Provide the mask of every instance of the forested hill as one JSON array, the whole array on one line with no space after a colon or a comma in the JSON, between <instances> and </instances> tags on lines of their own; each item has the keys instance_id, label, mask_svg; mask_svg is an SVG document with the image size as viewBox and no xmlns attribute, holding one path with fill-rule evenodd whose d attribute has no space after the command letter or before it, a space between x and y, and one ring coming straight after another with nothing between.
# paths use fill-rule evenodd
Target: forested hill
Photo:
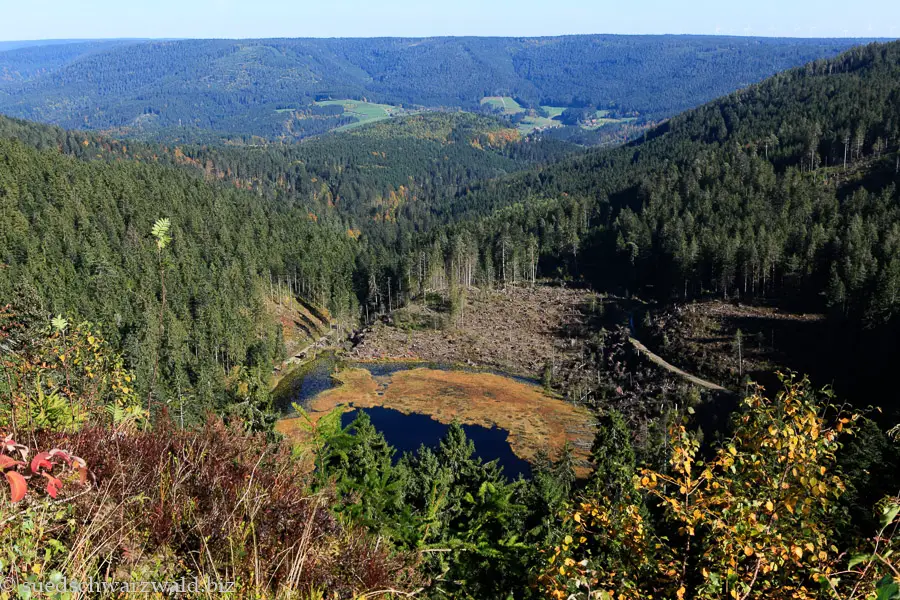
<instances>
[{"instance_id":1,"label":"forested hill","mask_svg":"<svg viewBox=\"0 0 900 600\"><path fill-rule=\"evenodd\" d=\"M82 58L125 44L134 43L139 40L49 40L45 42L0 42L0 82L8 82L23 81L52 72Z\"/></svg>"},{"instance_id":2,"label":"forested hill","mask_svg":"<svg viewBox=\"0 0 900 600\"><path fill-rule=\"evenodd\" d=\"M652 264L665 248L667 255L686 244L698 247L675 264L674 283L656 292L662 297L683 295L683 278L687 278L691 288L733 290L750 266L743 266L744 257L766 254L745 249L718 267L705 263L717 255L708 248L713 239L737 245L758 242L752 231L737 231L751 219L785 220L768 223L766 236L778 231L795 241L808 239L806 233L788 236L791 230L811 226L824 215L817 211L805 218L771 209L810 210L809 201L789 202L791 194L831 195L835 210L853 205L843 200L854 193L892 193L900 135L900 42L856 48L832 60L814 62L680 115L649 132L641 139L619 149L586 151L536 171L488 183L444 207L443 217L446 222L478 218L530 198L542 198L559 202L589 202L594 219L589 223L620 234L630 249L627 263L662 270ZM795 263L802 258L779 250L777 260ZM643 284L639 270L628 268L637 286ZM686 240L662 240L678 232ZM766 288L782 283L769 277ZM659 284L648 271L646 283ZM734 269L727 265L734 259L740 264Z\"/></svg>"},{"instance_id":3,"label":"forested hill","mask_svg":"<svg viewBox=\"0 0 900 600\"><path fill-rule=\"evenodd\" d=\"M883 381L884 367L897 359L896 338L900 321L900 111L900 42L854 49L834 59L815 62L681 115L647 134L645 139L615 150L586 152L541 170L490 183L447 205L444 220L456 223L449 236L469 236L479 248L490 248L485 269L495 269L502 251L507 262L527 267L531 239L541 246L542 272L563 271L590 278L596 285L671 301L710 296L771 301L808 311L827 311L834 321L829 329L839 341L828 363L859 378ZM494 227L485 229L485 214Z\"/></svg>"},{"instance_id":4,"label":"forested hill","mask_svg":"<svg viewBox=\"0 0 900 600\"><path fill-rule=\"evenodd\" d=\"M37 149L52 149L84 160L115 161L129 160L184 167L202 174L208 181L219 181L240 189L257 192L276 204L302 205L318 217L328 216L352 229L370 230L375 224L402 221L406 229L427 230L447 203L481 183L552 162L583 150L575 145L551 139L527 138L499 118L460 112L429 112L378 122L296 144L233 145L229 144L163 144L114 139L94 132L71 130L0 116L0 138L16 138Z\"/></svg>"},{"instance_id":5,"label":"forested hill","mask_svg":"<svg viewBox=\"0 0 900 600\"><path fill-rule=\"evenodd\" d=\"M337 318L352 319L357 313L352 278L358 243L340 224L312 215L305 206L288 202L275 203L231 185L207 181L202 172L190 166L156 164L149 148L129 149L123 144L43 126L0 119L0 299L33 308L38 315L62 314L74 324L92 320L108 340L125 354L128 365L140 374L139 391L144 397L152 387L157 408L175 396L191 398L189 418L234 401L224 389L227 375L235 367L249 367L237 373L242 378L257 366L265 376L284 350L281 327L269 313L273 286L289 286L300 296ZM160 250L152 233L155 221L169 218L171 243Z\"/></svg>"},{"instance_id":6,"label":"forested hill","mask_svg":"<svg viewBox=\"0 0 900 600\"><path fill-rule=\"evenodd\" d=\"M478 108L482 99L492 96L514 97L525 106L596 107L656 120L760 80L776 72L843 51L859 41L679 36L623 36L595 35L550 38L498 38L203 40L63 44L13 49L0 54L0 112L70 128L150 130L176 128L269 136L310 134L345 124L329 107L315 106L315 100L354 98L395 104Z\"/></svg>"},{"instance_id":7,"label":"forested hill","mask_svg":"<svg viewBox=\"0 0 900 600\"><path fill-rule=\"evenodd\" d=\"M7 300L32 292L44 311L97 322L114 346L121 349L147 386L156 356L160 357L157 396L167 398L178 389L197 395L196 415L223 396L224 375L240 364L266 371L283 350L280 327L273 319L272 298L286 298L285 288L347 325L355 322L371 276L383 284L388 266L409 250L413 234L429 228L435 211L476 183L524 170L573 152L574 146L554 141L526 140L496 118L470 114L434 112L398 118L291 146L169 146L111 139L98 134L0 117L0 298ZM173 242L163 255L157 252L150 229L158 218L170 218ZM162 299L161 260L168 284L164 326L159 326Z\"/></svg>"},{"instance_id":8,"label":"forested hill","mask_svg":"<svg viewBox=\"0 0 900 600\"><path fill-rule=\"evenodd\" d=\"M461 112L451 113L433 112L384 121L299 144L252 147L221 145L185 145L176 147L176 160L203 168L211 177L233 181L237 185L262 192L276 203L286 199L304 202L317 213L323 211L338 215L352 227L366 230L376 223L402 221L405 228L422 231L429 228L434 219L434 212L472 186L557 160L580 150L577 146L553 140L527 139L498 119Z\"/></svg>"}]
</instances>

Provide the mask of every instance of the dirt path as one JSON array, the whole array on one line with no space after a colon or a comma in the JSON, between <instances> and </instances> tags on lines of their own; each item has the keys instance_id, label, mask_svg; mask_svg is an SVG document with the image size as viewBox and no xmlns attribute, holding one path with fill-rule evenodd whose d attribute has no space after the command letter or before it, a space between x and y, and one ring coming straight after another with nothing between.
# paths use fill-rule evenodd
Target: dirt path
<instances>
[{"instance_id":1,"label":"dirt path","mask_svg":"<svg viewBox=\"0 0 900 600\"><path fill-rule=\"evenodd\" d=\"M629 338L629 340L636 350L646 356L654 363L696 385L712 391L725 392L731 394L734 393L719 385L692 375L667 362L661 357L651 351L639 341L634 338Z\"/></svg>"}]
</instances>

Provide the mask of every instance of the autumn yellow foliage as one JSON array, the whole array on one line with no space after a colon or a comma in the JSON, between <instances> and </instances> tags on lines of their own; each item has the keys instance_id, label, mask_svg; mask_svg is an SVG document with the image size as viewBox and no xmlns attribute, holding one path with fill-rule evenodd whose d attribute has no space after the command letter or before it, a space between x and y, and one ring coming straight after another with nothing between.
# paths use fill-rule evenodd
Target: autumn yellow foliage
<instances>
[{"instance_id":1,"label":"autumn yellow foliage","mask_svg":"<svg viewBox=\"0 0 900 600\"><path fill-rule=\"evenodd\" d=\"M615 503L606 498L586 498L565 517L574 522L573 534L549 552L548 569L540 579L549 598L688 598L783 599L875 597L875 578L861 586L862 569L846 570L847 556L832 543L838 508L836 501L845 489L834 458L842 435L849 435L858 416L837 411L830 403L830 391L816 397L806 381L784 376L784 389L771 400L759 389L745 399L733 422L733 434L704 459L698 440L682 423L670 430L671 453L667 470L642 469L634 476L634 494ZM644 515L648 510L656 515L656 531L647 526Z\"/></svg>"}]
</instances>

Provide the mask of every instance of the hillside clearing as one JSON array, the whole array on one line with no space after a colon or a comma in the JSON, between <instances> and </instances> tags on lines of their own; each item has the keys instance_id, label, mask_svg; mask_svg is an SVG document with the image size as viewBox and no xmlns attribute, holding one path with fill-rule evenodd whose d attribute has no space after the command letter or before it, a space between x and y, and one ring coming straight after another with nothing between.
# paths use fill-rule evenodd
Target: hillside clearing
<instances>
[{"instance_id":1,"label":"hillside clearing","mask_svg":"<svg viewBox=\"0 0 900 600\"><path fill-rule=\"evenodd\" d=\"M348 100L328 100L314 103L319 106L342 106L344 109L344 114L357 119L357 122L340 127L335 131L344 131L358 127L366 124L388 119L397 116L404 114L409 114L409 112L402 108L386 104L372 103L366 101Z\"/></svg>"},{"instance_id":2,"label":"hillside clearing","mask_svg":"<svg viewBox=\"0 0 900 600\"><path fill-rule=\"evenodd\" d=\"M525 111L526 109L519 104L516 100L511 97L498 96L484 97L480 102L481 105L487 105L492 108L501 110L504 114L511 115L520 113Z\"/></svg>"},{"instance_id":3,"label":"hillside clearing","mask_svg":"<svg viewBox=\"0 0 900 600\"><path fill-rule=\"evenodd\" d=\"M361 340L350 353L351 357L360 360L417 360L487 367L537 378L541 377L545 369L571 356L580 356L581 348L571 326L585 319L584 310L596 296L587 290L545 286L526 287L510 286L505 289L472 291L469 295L463 315L455 329L433 329L429 324L442 318L438 311L419 302L397 312L392 323L378 322L361 335Z\"/></svg>"}]
</instances>

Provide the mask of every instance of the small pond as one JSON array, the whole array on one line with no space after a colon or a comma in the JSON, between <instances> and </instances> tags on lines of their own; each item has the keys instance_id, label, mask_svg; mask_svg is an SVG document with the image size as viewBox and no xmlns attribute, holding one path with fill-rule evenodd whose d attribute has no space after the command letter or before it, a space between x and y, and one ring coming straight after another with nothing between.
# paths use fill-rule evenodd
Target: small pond
<instances>
[{"instance_id":1,"label":"small pond","mask_svg":"<svg viewBox=\"0 0 900 600\"><path fill-rule=\"evenodd\" d=\"M311 398L324 391L333 388L335 384L331 376L338 364L337 358L331 353L324 353L312 361L300 367L295 371L287 375L279 384L274 392L276 409L284 416L290 416L294 413L293 404L295 403L305 406Z\"/></svg>"},{"instance_id":2,"label":"small pond","mask_svg":"<svg viewBox=\"0 0 900 600\"><path fill-rule=\"evenodd\" d=\"M342 361L330 353L325 353L286 377L279 385L275 392L276 406L283 416L289 417L294 414L293 403L306 407L309 401L318 394L334 387L335 383L331 376L335 370L344 367L362 367L377 377L387 377L399 371L421 367L447 371L461 369L447 364L397 362L359 363ZM397 459L405 452L413 452L423 445L435 448L446 433L449 426L438 421L425 414L409 414L383 407L374 407L349 411L342 416L342 425L346 427L356 418L358 410L364 410L369 416L372 423L397 451ZM490 428L477 425L462 425L467 437L474 442L477 455L485 461L497 460L509 479L514 479L521 475L529 478L531 471L529 463L513 453L507 440L508 434L506 430L495 427ZM498 372L472 369L478 372L490 372L526 383L537 383L533 380Z\"/></svg>"},{"instance_id":3,"label":"small pond","mask_svg":"<svg viewBox=\"0 0 900 600\"><path fill-rule=\"evenodd\" d=\"M415 452L423 445L435 449L450 427L422 414L406 414L396 410L380 407L372 407L350 411L342 415L342 426L346 427L356 418L360 410L368 415L372 424L398 452L394 457L395 463L405 452ZM507 440L508 431L495 427L491 428L475 425L462 425L468 439L474 442L476 455L485 462L497 460L508 478L530 477L531 471L530 464L513 453Z\"/></svg>"}]
</instances>

